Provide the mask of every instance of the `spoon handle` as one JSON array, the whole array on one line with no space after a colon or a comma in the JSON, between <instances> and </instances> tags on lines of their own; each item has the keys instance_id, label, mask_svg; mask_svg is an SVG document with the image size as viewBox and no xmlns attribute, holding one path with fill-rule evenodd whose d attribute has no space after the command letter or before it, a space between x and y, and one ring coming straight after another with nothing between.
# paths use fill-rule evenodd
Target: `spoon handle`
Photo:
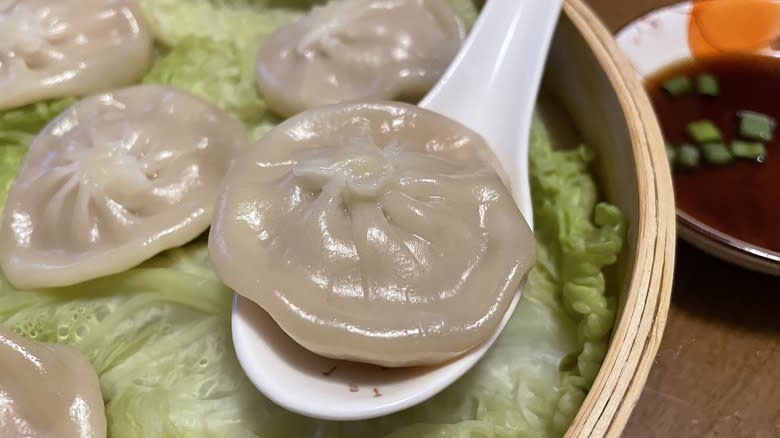
<instances>
[{"instance_id":1,"label":"spoon handle","mask_svg":"<svg viewBox=\"0 0 780 438\"><path fill-rule=\"evenodd\" d=\"M492 148L510 178L515 201L531 226L532 224L530 190L528 186L528 164L527 143L534 109L545 61L563 0L488 0L463 47L442 78L422 101L421 106L449 117L480 133ZM514 169L522 169L520 176Z\"/></svg>"}]
</instances>

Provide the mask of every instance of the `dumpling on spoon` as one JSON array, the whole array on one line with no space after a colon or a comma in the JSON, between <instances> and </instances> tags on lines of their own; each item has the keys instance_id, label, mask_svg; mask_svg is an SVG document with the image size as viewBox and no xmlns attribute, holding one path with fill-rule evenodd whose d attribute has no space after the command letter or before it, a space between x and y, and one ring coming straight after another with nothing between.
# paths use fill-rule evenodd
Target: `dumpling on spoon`
<instances>
[{"instance_id":1,"label":"dumpling on spoon","mask_svg":"<svg viewBox=\"0 0 780 438\"><path fill-rule=\"evenodd\" d=\"M105 438L107 431L104 404L96 372L87 359L75 350L59 345L49 345L23 338L0 325L0 404L0 435L4 438Z\"/></svg>"},{"instance_id":2,"label":"dumpling on spoon","mask_svg":"<svg viewBox=\"0 0 780 438\"><path fill-rule=\"evenodd\" d=\"M304 347L323 356L388 366L432 365L460 355L487 340L495 330L522 281L536 260L536 239L495 169L493 153L478 134L444 116L404 103L341 103L307 111L280 124L238 158L228 173L210 234L209 251L218 274L232 289L263 307L287 334Z\"/></svg>"},{"instance_id":3,"label":"dumpling on spoon","mask_svg":"<svg viewBox=\"0 0 780 438\"><path fill-rule=\"evenodd\" d=\"M465 36L465 25L446 0L333 0L323 6L316 7L300 20L278 30L266 40L257 55L257 79L259 88L271 109L284 116L290 116L307 109L323 105L365 99L402 100L417 100L427 93L438 80L457 53Z\"/></svg>"},{"instance_id":4,"label":"dumpling on spoon","mask_svg":"<svg viewBox=\"0 0 780 438\"><path fill-rule=\"evenodd\" d=\"M152 61L153 53L153 39L144 24L140 9L134 0L0 0L0 111L49 98L87 95L136 82L145 73Z\"/></svg>"},{"instance_id":5,"label":"dumpling on spoon","mask_svg":"<svg viewBox=\"0 0 780 438\"><path fill-rule=\"evenodd\" d=\"M247 139L243 126L216 107L200 98L176 89L157 85L140 85L92 96L77 102L47 125L33 141L8 195L0 229L0 263L9 281L19 288L55 287L69 285L129 269L160 252L192 240L208 228L223 179L237 151L245 147Z\"/></svg>"}]
</instances>

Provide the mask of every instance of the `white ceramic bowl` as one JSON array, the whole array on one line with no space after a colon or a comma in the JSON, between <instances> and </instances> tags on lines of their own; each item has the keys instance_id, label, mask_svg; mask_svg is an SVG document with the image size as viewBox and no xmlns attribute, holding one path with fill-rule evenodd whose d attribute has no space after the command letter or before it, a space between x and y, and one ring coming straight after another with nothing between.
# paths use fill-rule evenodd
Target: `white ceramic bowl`
<instances>
[{"instance_id":1,"label":"white ceramic bowl","mask_svg":"<svg viewBox=\"0 0 780 438\"><path fill-rule=\"evenodd\" d=\"M655 10L635 20L622 29L616 36L616 40L622 51L628 56L640 78L644 79L671 65L695 58L689 43L689 24L693 7L690 1L680 3ZM741 240L723 231L707 224L685 211L677 209L678 232L681 237L693 245L721 259L749 269L775 275L780 275L780 252L770 250ZM754 50L755 55L780 56L779 52L768 45ZM780 234L780 225L776 228Z\"/></svg>"}]
</instances>

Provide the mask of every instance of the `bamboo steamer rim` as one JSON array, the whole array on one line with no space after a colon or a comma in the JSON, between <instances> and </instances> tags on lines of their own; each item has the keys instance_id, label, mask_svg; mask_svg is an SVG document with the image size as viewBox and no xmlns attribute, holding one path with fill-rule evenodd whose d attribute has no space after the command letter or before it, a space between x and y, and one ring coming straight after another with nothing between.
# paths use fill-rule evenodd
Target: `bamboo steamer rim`
<instances>
[{"instance_id":1,"label":"bamboo steamer rim","mask_svg":"<svg viewBox=\"0 0 780 438\"><path fill-rule=\"evenodd\" d=\"M606 28L582 0L565 0L564 12L591 49L616 93L627 123L635 159L640 213L637 237L636 260L631 272L624 310L616 323L609 349L596 378L565 437L618 437L622 432L640 396L658 349L663 334L670 302L675 254L675 211L671 175L661 132L649 100L639 79Z\"/></svg>"}]
</instances>

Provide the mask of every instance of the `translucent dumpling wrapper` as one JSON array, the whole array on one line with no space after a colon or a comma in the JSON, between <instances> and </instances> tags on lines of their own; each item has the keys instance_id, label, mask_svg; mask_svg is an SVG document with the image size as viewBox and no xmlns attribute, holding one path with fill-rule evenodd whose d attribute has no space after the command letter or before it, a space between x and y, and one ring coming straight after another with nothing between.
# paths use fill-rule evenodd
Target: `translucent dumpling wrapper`
<instances>
[{"instance_id":1,"label":"translucent dumpling wrapper","mask_svg":"<svg viewBox=\"0 0 780 438\"><path fill-rule=\"evenodd\" d=\"M153 40L144 23L140 9L134 0L0 0L0 110L7 109L50 98L87 95L138 82L153 60Z\"/></svg>"},{"instance_id":2,"label":"translucent dumpling wrapper","mask_svg":"<svg viewBox=\"0 0 780 438\"><path fill-rule=\"evenodd\" d=\"M208 102L177 89L156 85L139 85L89 97L76 103L48 124L33 141L9 193L0 230L0 263L9 281L19 288L55 287L69 285L125 270L166 249L179 246L195 238L208 228L223 179L236 153L247 145L246 133L241 124Z\"/></svg>"},{"instance_id":3,"label":"translucent dumpling wrapper","mask_svg":"<svg viewBox=\"0 0 780 438\"><path fill-rule=\"evenodd\" d=\"M379 102L334 105L306 111L276 127L238 159L227 175L210 234L209 251L217 272L229 287L263 307L289 336L309 350L324 356L387 366L431 365L458 356L483 343L492 334L536 257L536 240L494 167L494 156L480 135L441 115L408 104Z\"/></svg>"},{"instance_id":4,"label":"translucent dumpling wrapper","mask_svg":"<svg viewBox=\"0 0 780 438\"><path fill-rule=\"evenodd\" d=\"M68 347L32 341L17 335L0 325L0 406L0 435L4 438L105 438L107 431L105 409L96 371L83 355Z\"/></svg>"},{"instance_id":5,"label":"translucent dumpling wrapper","mask_svg":"<svg viewBox=\"0 0 780 438\"><path fill-rule=\"evenodd\" d=\"M323 105L364 99L417 100L427 93L438 80L457 53L465 36L465 25L446 0L333 0L324 6L318 6L300 20L278 30L265 41L257 55L257 73L258 85L270 108L283 116L290 116L307 109Z\"/></svg>"}]
</instances>

